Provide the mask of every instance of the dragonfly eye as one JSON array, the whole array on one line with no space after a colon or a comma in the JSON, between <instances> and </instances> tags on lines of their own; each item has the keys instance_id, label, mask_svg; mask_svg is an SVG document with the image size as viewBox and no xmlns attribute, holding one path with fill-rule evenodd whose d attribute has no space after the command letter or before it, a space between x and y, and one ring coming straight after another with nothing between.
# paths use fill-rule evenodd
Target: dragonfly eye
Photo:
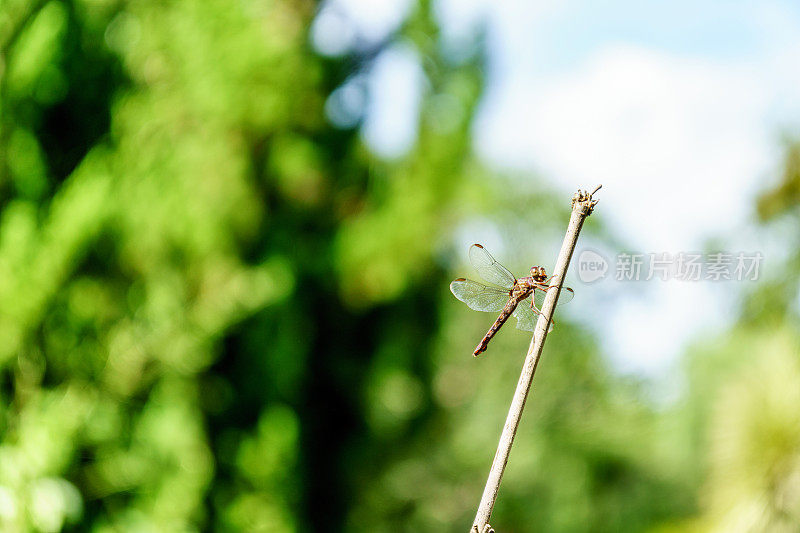
<instances>
[{"instance_id":1,"label":"dragonfly eye","mask_svg":"<svg viewBox=\"0 0 800 533\"><path fill-rule=\"evenodd\" d=\"M531 272L531 276L534 280L539 281L543 281L546 277L546 275L544 267L538 266L532 266L530 272Z\"/></svg>"}]
</instances>

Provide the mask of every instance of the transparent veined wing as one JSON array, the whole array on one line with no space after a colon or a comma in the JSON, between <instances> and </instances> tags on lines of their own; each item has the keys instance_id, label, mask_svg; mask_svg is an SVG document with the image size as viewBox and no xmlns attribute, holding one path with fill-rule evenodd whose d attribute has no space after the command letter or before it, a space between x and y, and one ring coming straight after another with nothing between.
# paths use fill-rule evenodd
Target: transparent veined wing
<instances>
[{"instance_id":1,"label":"transparent veined wing","mask_svg":"<svg viewBox=\"0 0 800 533\"><path fill-rule=\"evenodd\" d=\"M538 285L534 290L533 298L535 306L540 309L542 308L548 286L546 282L539 287ZM557 307L561 306L570 302L574 297L574 290L569 287L562 287L558 300Z\"/></svg>"},{"instance_id":2,"label":"transparent veined wing","mask_svg":"<svg viewBox=\"0 0 800 533\"><path fill-rule=\"evenodd\" d=\"M539 315L539 311L530 307L530 300L526 299L519 303L512 315L517 319L517 329L533 332Z\"/></svg>"},{"instance_id":3,"label":"transparent veined wing","mask_svg":"<svg viewBox=\"0 0 800 533\"><path fill-rule=\"evenodd\" d=\"M509 289L515 284L516 279L512 273L493 258L485 248L479 244L473 244L469 250L469 254L470 260L473 266L478 272L481 278L486 281L500 286Z\"/></svg>"},{"instance_id":4,"label":"transparent veined wing","mask_svg":"<svg viewBox=\"0 0 800 533\"><path fill-rule=\"evenodd\" d=\"M531 308L530 303L531 299L527 298L519 303L512 315L517 319L517 329L533 332L540 313L539 309L535 308ZM554 325L554 321L552 318L547 332L552 331Z\"/></svg>"},{"instance_id":5,"label":"transparent veined wing","mask_svg":"<svg viewBox=\"0 0 800 533\"><path fill-rule=\"evenodd\" d=\"M468 305L472 309L477 311L492 312L497 312L501 311L509 299L508 292L496 287L487 286L469 279L459 278L450 283L450 289L456 298Z\"/></svg>"}]
</instances>

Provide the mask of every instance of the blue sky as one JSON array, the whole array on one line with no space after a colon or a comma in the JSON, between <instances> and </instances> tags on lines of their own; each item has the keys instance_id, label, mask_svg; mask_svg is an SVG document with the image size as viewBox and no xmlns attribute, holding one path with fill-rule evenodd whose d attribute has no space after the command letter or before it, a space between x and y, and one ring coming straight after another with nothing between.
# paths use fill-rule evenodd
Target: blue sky
<instances>
[{"instance_id":1,"label":"blue sky","mask_svg":"<svg viewBox=\"0 0 800 533\"><path fill-rule=\"evenodd\" d=\"M614 2L584 2L571 8L560 10L550 18L549 24L543 25L532 39L535 48L554 51L546 56L550 59L543 67L568 68L579 62L594 50L610 42L636 43L644 47L693 56L700 55L722 59L750 54L764 43L760 30L749 16L753 3L733 2L635 2L618 1Z\"/></svg>"},{"instance_id":2,"label":"blue sky","mask_svg":"<svg viewBox=\"0 0 800 533\"><path fill-rule=\"evenodd\" d=\"M727 236L736 250L760 250L771 256L752 229L753 198L775 174L780 160L780 133L800 130L800 6L784 0L761 1L593 2L583 1L541 2L470 0L440 0L435 5L446 37L454 49L482 23L488 31L487 89L474 126L475 149L490 165L533 171L570 194L577 187L603 183L603 215L617 234L639 252L677 252L699 250L710 237ZM708 283L651 282L627 287L607 280L583 292L589 300L580 309L599 308L611 293L625 295L602 314L574 311L576 317L602 333L608 355L621 370L655 374L668 369L687 342L710 329L725 327L734 307L723 285ZM402 153L414 141L422 77L414 50L401 46L389 50L367 77L367 117L362 134L375 151L390 157ZM360 39L374 39L396 27L410 7L408 0L372 2L365 0L329 0L323 7L312 34L318 49L335 54L347 51ZM491 249L503 249L502 236L494 235L495 242L484 242Z\"/></svg>"}]
</instances>

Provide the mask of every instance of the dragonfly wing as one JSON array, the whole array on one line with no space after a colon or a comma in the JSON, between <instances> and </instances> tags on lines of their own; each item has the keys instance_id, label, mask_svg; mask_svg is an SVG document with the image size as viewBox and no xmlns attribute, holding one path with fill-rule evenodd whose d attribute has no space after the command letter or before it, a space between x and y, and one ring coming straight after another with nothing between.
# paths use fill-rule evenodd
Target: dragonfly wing
<instances>
[{"instance_id":1,"label":"dragonfly wing","mask_svg":"<svg viewBox=\"0 0 800 533\"><path fill-rule=\"evenodd\" d=\"M530 300L526 299L519 303L512 315L517 319L517 328L521 330L533 332L535 329L536 323L540 314L538 310L530 307Z\"/></svg>"},{"instance_id":2,"label":"dragonfly wing","mask_svg":"<svg viewBox=\"0 0 800 533\"><path fill-rule=\"evenodd\" d=\"M531 308L530 303L530 299L526 299L519 303L514 312L513 315L517 320L517 328L524 331L534 331L539 315L541 314L540 310L536 307ZM548 332L552 331L555 323L555 322L552 318L548 328Z\"/></svg>"},{"instance_id":3,"label":"dragonfly wing","mask_svg":"<svg viewBox=\"0 0 800 533\"><path fill-rule=\"evenodd\" d=\"M574 298L575 294L574 290L569 287L562 287L559 297L558 306L569 303Z\"/></svg>"},{"instance_id":4,"label":"dragonfly wing","mask_svg":"<svg viewBox=\"0 0 800 533\"><path fill-rule=\"evenodd\" d=\"M482 245L478 244L473 244L469 250L469 254L470 260L473 266L478 272L481 278L486 281L500 286L509 289L515 284L516 279L511 272L494 259Z\"/></svg>"},{"instance_id":5,"label":"dragonfly wing","mask_svg":"<svg viewBox=\"0 0 800 533\"><path fill-rule=\"evenodd\" d=\"M496 287L487 286L471 280L459 278L450 283L450 290L458 299L466 304L472 309L477 311L492 312L498 312L502 310L509 298L508 292Z\"/></svg>"},{"instance_id":6,"label":"dragonfly wing","mask_svg":"<svg viewBox=\"0 0 800 533\"><path fill-rule=\"evenodd\" d=\"M537 308L541 309L546 295L548 285L542 283L542 286L534 288L534 303ZM567 287L562 287L556 307L569 303L574 297L574 289Z\"/></svg>"}]
</instances>

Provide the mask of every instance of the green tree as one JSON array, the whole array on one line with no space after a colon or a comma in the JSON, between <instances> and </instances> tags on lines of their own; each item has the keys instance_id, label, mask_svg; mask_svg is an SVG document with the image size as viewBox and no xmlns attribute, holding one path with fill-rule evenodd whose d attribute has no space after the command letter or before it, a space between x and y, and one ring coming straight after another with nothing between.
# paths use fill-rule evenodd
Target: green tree
<instances>
[{"instance_id":1,"label":"green tree","mask_svg":"<svg viewBox=\"0 0 800 533\"><path fill-rule=\"evenodd\" d=\"M9 530L95 529L100 530L464 530L471 521L527 339L504 331L492 347L499 357L475 361L466 357L488 320L461 307L446 290L456 255L451 243L460 225L478 216L500 230L515 251L509 258L553 255L568 209L540 179L493 175L473 155L470 130L483 83L480 35L471 54L457 59L444 54L429 4L421 3L397 32L372 51L325 59L310 48L307 32L316 6L302 1L191 2L41 1L6 0L0 7L0 364L4 386L0 388L0 525ZM666 431L639 383L614 376L602 363L593 339L564 319L550 342L495 514L504 528L558 531L638 531L694 512L685 477L662 442ZM324 102L349 76L368 68L375 54L398 43L415 51L426 75L417 140L405 155L390 161L376 157L361 141L357 128L336 129L325 120Z\"/></svg>"},{"instance_id":2,"label":"green tree","mask_svg":"<svg viewBox=\"0 0 800 533\"><path fill-rule=\"evenodd\" d=\"M788 247L785 259L779 261L774 255L765 257L760 280L742 295L738 321L731 330L698 345L689 355L690 401L697 469L702 473L702 528L712 531L795 531L800 523L800 494L797 481L800 477L800 420L797 409L800 377L800 333L798 329L796 299L800 257L795 248ZM756 212L762 224L759 230L766 238L761 242L795 242L797 238L797 193L800 182L800 150L796 142L788 142L786 148L782 178L777 186L763 192L756 204Z\"/></svg>"}]
</instances>

